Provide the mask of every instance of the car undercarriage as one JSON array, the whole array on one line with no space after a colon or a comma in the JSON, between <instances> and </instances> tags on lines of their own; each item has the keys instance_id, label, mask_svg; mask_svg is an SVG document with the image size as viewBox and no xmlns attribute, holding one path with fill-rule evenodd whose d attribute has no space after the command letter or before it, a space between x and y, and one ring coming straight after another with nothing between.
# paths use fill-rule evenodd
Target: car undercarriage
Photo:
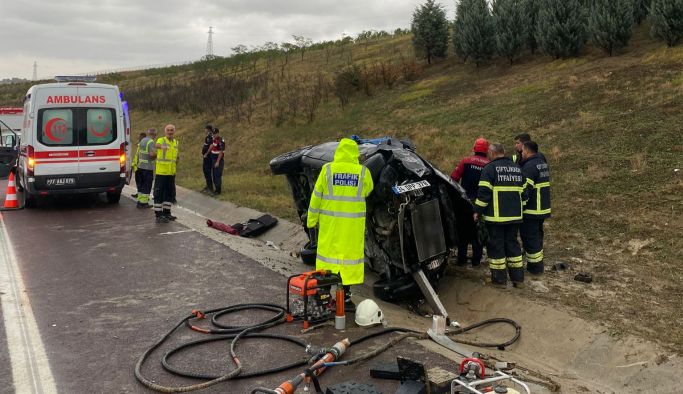
<instances>
[{"instance_id":1,"label":"car undercarriage","mask_svg":"<svg viewBox=\"0 0 683 394\"><path fill-rule=\"evenodd\" d=\"M472 206L467 198L463 188L418 154L410 141L385 138L366 140L353 136L358 145L360 153L359 161L371 172L375 188L366 201L366 222L365 245L366 265L381 276L373 285L373 291L376 297L388 301L414 301L426 298L435 314L447 315L434 290L445 271L449 254L457 246L459 237L472 237ZM269 164L274 175L285 175L301 222L309 238L301 253L302 261L311 265L315 263L316 233L306 228L307 210L314 185L323 165L333 160L338 142L328 142L314 146L308 146L274 157Z\"/></svg>"}]
</instances>

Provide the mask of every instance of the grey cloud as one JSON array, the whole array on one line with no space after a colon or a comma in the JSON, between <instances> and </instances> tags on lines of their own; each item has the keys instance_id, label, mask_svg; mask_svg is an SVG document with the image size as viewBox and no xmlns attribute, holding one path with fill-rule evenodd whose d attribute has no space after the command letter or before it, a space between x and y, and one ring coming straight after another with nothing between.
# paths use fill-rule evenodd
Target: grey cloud
<instances>
[{"instance_id":1,"label":"grey cloud","mask_svg":"<svg viewBox=\"0 0 683 394\"><path fill-rule=\"evenodd\" d=\"M397 27L408 27L412 11L423 1L399 0L351 0L343 1L321 0L236 0L230 1L208 0L62 0L30 0L26 1L0 0L0 24L5 32L12 32L9 40L3 39L1 44L3 60L0 64L0 78L16 76L30 77L32 58L39 61L39 76L47 77L54 73L70 73L165 63L197 59L203 55L206 43L208 26L215 26L214 50L217 55L229 55L231 47L241 44L253 46L269 41L277 42L292 41L291 35L303 35L317 41L339 38L343 32L354 35L363 30L391 30ZM451 18L453 6L451 1L445 2Z\"/></svg>"}]
</instances>

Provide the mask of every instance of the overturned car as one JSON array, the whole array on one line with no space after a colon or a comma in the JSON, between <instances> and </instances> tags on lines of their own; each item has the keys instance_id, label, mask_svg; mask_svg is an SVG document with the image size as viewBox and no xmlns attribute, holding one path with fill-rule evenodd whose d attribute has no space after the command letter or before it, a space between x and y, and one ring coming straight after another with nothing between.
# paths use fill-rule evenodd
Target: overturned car
<instances>
[{"instance_id":1,"label":"overturned car","mask_svg":"<svg viewBox=\"0 0 683 394\"><path fill-rule=\"evenodd\" d=\"M367 199L365 245L366 265L381 276L373 286L373 291L378 298L389 301L412 300L426 298L436 314L447 315L433 289L443 275L450 250L457 246L459 236L471 237L472 207L462 187L415 152L415 147L410 141L387 138L365 140L352 136L359 146L361 164L365 165L371 173L375 187ZM302 260L309 265L315 263L316 236L306 228L307 212L311 195L317 178L324 164L332 161L339 142L329 142L314 146L307 146L278 156L269 161L272 174L286 176L300 220L310 239L301 252Z\"/></svg>"}]
</instances>

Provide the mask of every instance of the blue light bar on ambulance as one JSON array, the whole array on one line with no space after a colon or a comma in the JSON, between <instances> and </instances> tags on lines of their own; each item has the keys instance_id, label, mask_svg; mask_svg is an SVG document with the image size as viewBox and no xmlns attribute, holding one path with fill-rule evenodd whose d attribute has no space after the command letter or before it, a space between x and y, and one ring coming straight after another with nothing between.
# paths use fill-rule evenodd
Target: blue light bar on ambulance
<instances>
[{"instance_id":1,"label":"blue light bar on ambulance","mask_svg":"<svg viewBox=\"0 0 683 394\"><path fill-rule=\"evenodd\" d=\"M98 79L97 78L96 76L56 76L55 75L54 80L58 82L94 82Z\"/></svg>"}]
</instances>

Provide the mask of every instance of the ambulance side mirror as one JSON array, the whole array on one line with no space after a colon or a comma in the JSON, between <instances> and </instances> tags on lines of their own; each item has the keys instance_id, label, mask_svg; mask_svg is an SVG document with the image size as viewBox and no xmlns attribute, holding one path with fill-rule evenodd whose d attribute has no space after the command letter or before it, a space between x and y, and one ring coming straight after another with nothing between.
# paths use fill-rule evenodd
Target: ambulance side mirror
<instances>
[{"instance_id":1,"label":"ambulance side mirror","mask_svg":"<svg viewBox=\"0 0 683 394\"><path fill-rule=\"evenodd\" d=\"M7 179L9 176L9 174L13 166L8 164L2 163L0 163L0 179Z\"/></svg>"}]
</instances>

